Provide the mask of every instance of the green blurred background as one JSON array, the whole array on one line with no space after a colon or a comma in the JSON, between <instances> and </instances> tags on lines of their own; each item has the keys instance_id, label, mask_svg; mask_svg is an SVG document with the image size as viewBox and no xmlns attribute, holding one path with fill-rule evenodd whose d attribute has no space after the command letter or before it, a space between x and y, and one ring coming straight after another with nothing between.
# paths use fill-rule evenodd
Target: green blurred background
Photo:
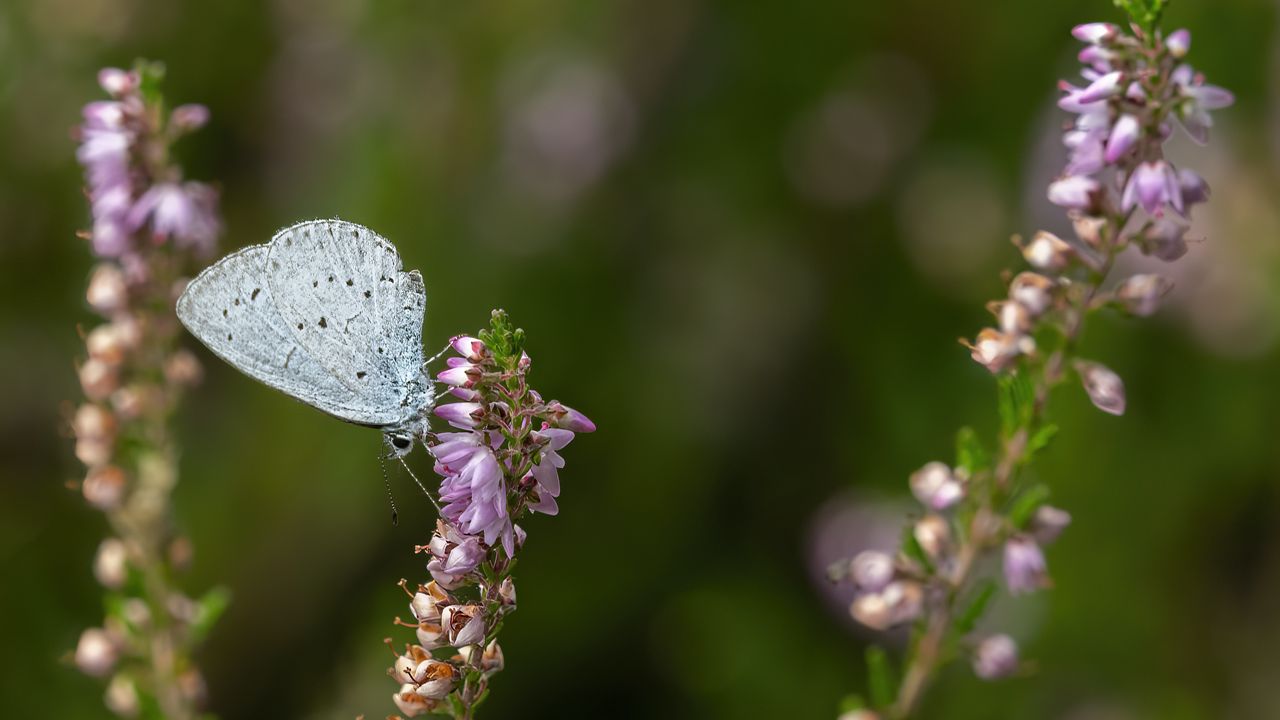
<instances>
[{"instance_id":1,"label":"green blurred background","mask_svg":"<svg viewBox=\"0 0 1280 720\"><path fill-rule=\"evenodd\" d=\"M1063 162L1054 82L1074 71L1073 23L1119 17L1108 2L740 2L700 0L589 2L8 0L0 8L0 570L0 716L102 717L101 685L64 664L80 630L101 620L101 594L89 570L105 521L65 485L81 474L64 426L76 397L77 324L93 321L82 296L91 259L74 232L88 224L70 133L83 102L98 98L95 70L145 57L166 62L171 101L207 103L214 120L179 148L191 176L221 183L227 228L221 251L260 242L296 219L336 216L367 224L394 241L428 286L427 347L482 326L491 307L506 307L529 334L537 386L591 415L601 430L568 448L560 517L533 517L518 577L521 607L502 633L507 661L483 718L833 718L840 696L861 689L863 635L820 575L825 561L884 541L900 521L908 473L930 459L946 459L957 426L994 427L993 381L953 341L986 323L982 302L1000 293L999 271L1018 262L1009 234L1066 228L1041 191ZM1193 29L1192 63L1238 94L1207 150L1174 141L1170 157L1200 170L1216 190L1194 233L1205 238L1177 268L1172 306L1149 323L1108 317L1090 327L1085 350L1126 377L1130 412L1119 420L1094 411L1076 388L1063 388L1053 408L1064 430L1038 470L1076 521L1048 556L1059 589L996 606L989 627L1011 630L1040 668L1036 677L982 685L961 665L947 671L924 708L926 718L1280 718L1280 491L1280 322L1276 6L1262 0L1174 0L1165 24ZM397 579L426 577L412 545L428 540L433 512L400 476L401 524L393 528L380 481L377 433L339 423L250 381L202 351L209 371L180 416L184 450L176 513L197 548L188 590L228 584L235 601L201 654L216 712L226 719L380 717L392 711L384 636L408 639L388 621L406 610Z\"/></svg>"}]
</instances>

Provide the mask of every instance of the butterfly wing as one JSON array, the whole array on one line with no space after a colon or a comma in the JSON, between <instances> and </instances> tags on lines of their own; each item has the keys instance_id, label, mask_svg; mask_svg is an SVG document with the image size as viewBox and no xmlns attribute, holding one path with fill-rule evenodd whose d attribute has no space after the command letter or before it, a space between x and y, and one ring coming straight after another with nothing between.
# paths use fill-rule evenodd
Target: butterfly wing
<instances>
[{"instance_id":1,"label":"butterfly wing","mask_svg":"<svg viewBox=\"0 0 1280 720\"><path fill-rule=\"evenodd\" d=\"M430 390L420 382L423 357L421 336L426 293L418 272L403 272L399 254L389 241L363 226L336 220L320 220L300 223L276 233L269 246L267 277L277 309L293 339L333 376L372 409L364 424L389 425L404 421L428 403Z\"/></svg>"},{"instance_id":2,"label":"butterfly wing","mask_svg":"<svg viewBox=\"0 0 1280 720\"><path fill-rule=\"evenodd\" d=\"M368 422L374 409L358 394L332 376L293 336L277 308L265 272L268 260L268 245L249 247L227 256L195 277L177 301L177 314L182 323L216 355L251 377L323 411L347 421L365 424L381 424Z\"/></svg>"}]
</instances>

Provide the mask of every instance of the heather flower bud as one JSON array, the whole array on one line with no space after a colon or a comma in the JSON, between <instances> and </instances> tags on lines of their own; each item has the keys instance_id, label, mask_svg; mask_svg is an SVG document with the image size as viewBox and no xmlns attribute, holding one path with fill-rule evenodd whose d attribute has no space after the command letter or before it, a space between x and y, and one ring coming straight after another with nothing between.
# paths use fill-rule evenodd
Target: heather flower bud
<instances>
[{"instance_id":1,"label":"heather flower bud","mask_svg":"<svg viewBox=\"0 0 1280 720\"><path fill-rule=\"evenodd\" d=\"M126 484L126 477L124 471L118 467L111 465L102 465L89 470L81 486L82 494L89 503L96 508L103 511L108 511L119 507L124 495Z\"/></svg>"},{"instance_id":2,"label":"heather flower bud","mask_svg":"<svg viewBox=\"0 0 1280 720\"><path fill-rule=\"evenodd\" d=\"M91 275L86 294L86 299L91 308L103 315L114 313L124 307L128 301L128 290L123 272L113 263L104 263L97 266Z\"/></svg>"},{"instance_id":3,"label":"heather flower bud","mask_svg":"<svg viewBox=\"0 0 1280 720\"><path fill-rule=\"evenodd\" d=\"M934 514L929 514L917 521L913 528L913 536L926 555L935 560L943 556L948 550L951 538L951 531L948 522L941 516Z\"/></svg>"},{"instance_id":4,"label":"heather flower bud","mask_svg":"<svg viewBox=\"0 0 1280 720\"><path fill-rule=\"evenodd\" d=\"M185 104L174 108L171 117L171 121L175 128L184 132L194 131L204 126L209 121L210 113L206 106L199 104Z\"/></svg>"},{"instance_id":5,"label":"heather flower bud","mask_svg":"<svg viewBox=\"0 0 1280 720\"><path fill-rule=\"evenodd\" d=\"M1171 56L1177 59L1181 59L1189 52L1191 41L1191 36L1188 30L1184 29L1179 29L1170 34L1165 41L1165 46Z\"/></svg>"},{"instance_id":6,"label":"heather flower bud","mask_svg":"<svg viewBox=\"0 0 1280 720\"><path fill-rule=\"evenodd\" d=\"M1041 505L1032 518L1029 529L1038 544L1044 546L1054 542L1071 522L1071 515L1067 512L1058 508L1047 505Z\"/></svg>"},{"instance_id":7,"label":"heather flower bud","mask_svg":"<svg viewBox=\"0 0 1280 720\"><path fill-rule=\"evenodd\" d=\"M1047 196L1050 202L1061 207L1080 210L1090 210L1096 207L1103 188L1098 181L1090 177L1081 175L1071 175L1052 182L1048 187Z\"/></svg>"},{"instance_id":8,"label":"heather flower bud","mask_svg":"<svg viewBox=\"0 0 1280 720\"><path fill-rule=\"evenodd\" d=\"M167 380L174 385L190 386L200 383L204 370L195 354L186 349L179 349L167 358L164 365L164 373Z\"/></svg>"},{"instance_id":9,"label":"heather flower bud","mask_svg":"<svg viewBox=\"0 0 1280 720\"><path fill-rule=\"evenodd\" d=\"M1162 276L1151 274L1140 274L1131 277L1122 282L1115 290L1115 296L1123 308L1133 315L1144 317L1151 315L1158 309L1161 298L1172 288L1172 284Z\"/></svg>"},{"instance_id":10,"label":"heather flower bud","mask_svg":"<svg viewBox=\"0 0 1280 720\"><path fill-rule=\"evenodd\" d=\"M1070 215L1076 235L1081 241L1090 247L1097 249L1103 245L1103 230L1107 224L1105 218L1087 215L1073 211Z\"/></svg>"},{"instance_id":11,"label":"heather flower bud","mask_svg":"<svg viewBox=\"0 0 1280 720\"><path fill-rule=\"evenodd\" d=\"M1075 26L1070 33L1079 41L1094 44L1105 43L1115 39L1119 35L1120 27L1114 24L1101 22L1095 22Z\"/></svg>"},{"instance_id":12,"label":"heather flower bud","mask_svg":"<svg viewBox=\"0 0 1280 720\"><path fill-rule=\"evenodd\" d=\"M1034 343L1029 337L1003 333L993 328L986 328L980 331L974 343L968 345L973 359L994 373L1005 370L1020 354L1034 350Z\"/></svg>"},{"instance_id":13,"label":"heather flower bud","mask_svg":"<svg viewBox=\"0 0 1280 720\"><path fill-rule=\"evenodd\" d=\"M441 617L442 625L450 644L456 647L476 644L484 640L485 634L485 625L482 609L476 605L452 605L443 609Z\"/></svg>"},{"instance_id":14,"label":"heather flower bud","mask_svg":"<svg viewBox=\"0 0 1280 720\"><path fill-rule=\"evenodd\" d=\"M81 386L85 396L91 400L103 400L110 396L119 386L119 375L115 366L103 360L90 357L80 368L78 373Z\"/></svg>"},{"instance_id":15,"label":"heather flower bud","mask_svg":"<svg viewBox=\"0 0 1280 720\"><path fill-rule=\"evenodd\" d=\"M1052 304L1054 299L1053 294L1055 283L1049 278L1039 274L1028 272L1022 272L1015 277L1010 284L1009 299L1021 304L1025 307L1032 316L1038 316L1045 312Z\"/></svg>"},{"instance_id":16,"label":"heather flower bud","mask_svg":"<svg viewBox=\"0 0 1280 720\"><path fill-rule=\"evenodd\" d=\"M126 718L136 717L140 712L141 706L135 682L129 677L123 674L117 674L110 681L104 696L104 704L112 712L118 716Z\"/></svg>"},{"instance_id":17,"label":"heather flower bud","mask_svg":"<svg viewBox=\"0 0 1280 720\"><path fill-rule=\"evenodd\" d=\"M110 412L100 406L93 404L85 404L78 407L72 422L72 427L77 439L114 439L117 427L116 419Z\"/></svg>"},{"instance_id":18,"label":"heather flower bud","mask_svg":"<svg viewBox=\"0 0 1280 720\"><path fill-rule=\"evenodd\" d=\"M1184 168L1178 171L1177 175L1182 201L1186 207L1207 201L1210 193L1210 189L1206 181L1197 173L1192 170Z\"/></svg>"},{"instance_id":19,"label":"heather flower bud","mask_svg":"<svg viewBox=\"0 0 1280 720\"><path fill-rule=\"evenodd\" d=\"M1088 104L1120 95L1125 90L1124 75L1122 71L1114 71L1105 74L1095 80L1088 86L1076 94L1075 101L1080 104Z\"/></svg>"},{"instance_id":20,"label":"heather flower bud","mask_svg":"<svg viewBox=\"0 0 1280 720\"><path fill-rule=\"evenodd\" d=\"M86 466L92 468L102 465L110 460L114 451L114 444L112 440L101 438L83 438L77 439L74 452L78 460Z\"/></svg>"},{"instance_id":21,"label":"heather flower bud","mask_svg":"<svg viewBox=\"0 0 1280 720\"><path fill-rule=\"evenodd\" d=\"M1186 254L1188 247L1185 236L1190 228L1185 223L1174 220L1166 216L1158 220L1145 229L1143 233L1136 240L1143 253L1167 262L1171 262L1180 258Z\"/></svg>"},{"instance_id":22,"label":"heather flower bud","mask_svg":"<svg viewBox=\"0 0 1280 720\"><path fill-rule=\"evenodd\" d=\"M892 618L892 611L887 601L880 592L862 594L856 597L849 607L850 614L856 621L869 628L879 631L886 631L893 625Z\"/></svg>"},{"instance_id":23,"label":"heather flower bud","mask_svg":"<svg viewBox=\"0 0 1280 720\"><path fill-rule=\"evenodd\" d=\"M939 511L947 509L964 497L964 487L948 466L940 462L930 462L910 476L909 484L913 494L923 505L933 510Z\"/></svg>"},{"instance_id":24,"label":"heather flower bud","mask_svg":"<svg viewBox=\"0 0 1280 720\"><path fill-rule=\"evenodd\" d=\"M1020 594L1034 591L1048 586L1050 582L1047 570L1047 564L1040 546L1031 537L1018 535L1011 538L1005 543L1003 556L1004 574L1010 594Z\"/></svg>"},{"instance_id":25,"label":"heather flower bud","mask_svg":"<svg viewBox=\"0 0 1280 720\"><path fill-rule=\"evenodd\" d=\"M122 362L129 347L128 338L129 333L113 322L96 327L88 333L85 340L86 348L91 358L110 365L116 365Z\"/></svg>"},{"instance_id":26,"label":"heather flower bud","mask_svg":"<svg viewBox=\"0 0 1280 720\"><path fill-rule=\"evenodd\" d=\"M895 625L912 620L919 616L923 600L923 589L918 583L910 581L897 581L891 583L879 592L861 594L851 603L850 612L855 620L872 629L883 631Z\"/></svg>"},{"instance_id":27,"label":"heather flower bud","mask_svg":"<svg viewBox=\"0 0 1280 720\"><path fill-rule=\"evenodd\" d=\"M1076 361L1075 366L1085 390L1093 404L1102 411L1116 416L1123 415L1126 403L1125 391L1122 379L1113 371L1098 363L1086 361Z\"/></svg>"},{"instance_id":28,"label":"heather flower bud","mask_svg":"<svg viewBox=\"0 0 1280 720\"><path fill-rule=\"evenodd\" d=\"M74 655L74 662L81 671L88 675L96 677L102 677L108 674L114 668L118 655L116 647L109 635L103 629L91 628L84 631L80 637Z\"/></svg>"},{"instance_id":29,"label":"heather flower bud","mask_svg":"<svg viewBox=\"0 0 1280 720\"><path fill-rule=\"evenodd\" d=\"M505 606L512 607L516 605L517 596L513 581L511 577L507 576L499 586L498 591L501 603Z\"/></svg>"},{"instance_id":30,"label":"heather flower bud","mask_svg":"<svg viewBox=\"0 0 1280 720\"><path fill-rule=\"evenodd\" d=\"M862 551L849 562L849 575L859 590L872 593L882 591L893 579L895 571L893 560L888 554L877 551Z\"/></svg>"},{"instance_id":31,"label":"heather flower bud","mask_svg":"<svg viewBox=\"0 0 1280 720\"><path fill-rule=\"evenodd\" d=\"M102 585L110 589L118 589L123 586L127 578L127 550L124 542L115 538L107 538L101 542L96 553L93 567L93 571L96 578Z\"/></svg>"},{"instance_id":32,"label":"heather flower bud","mask_svg":"<svg viewBox=\"0 0 1280 720\"><path fill-rule=\"evenodd\" d=\"M1053 234L1045 231L1038 231L1030 242L1021 247L1022 253L1029 264L1038 270L1050 272L1060 272L1069 266L1076 253L1070 244Z\"/></svg>"},{"instance_id":33,"label":"heather flower bud","mask_svg":"<svg viewBox=\"0 0 1280 720\"><path fill-rule=\"evenodd\" d=\"M863 709L857 709L845 712L838 716L837 720L881 720L879 715L869 710Z\"/></svg>"},{"instance_id":34,"label":"heather flower bud","mask_svg":"<svg viewBox=\"0 0 1280 720\"><path fill-rule=\"evenodd\" d=\"M1008 301L994 301L988 304L987 308L996 318L1001 332L1010 336L1016 336L1028 332L1032 325L1032 318L1026 307L1019 303Z\"/></svg>"},{"instance_id":35,"label":"heather flower bud","mask_svg":"<svg viewBox=\"0 0 1280 720\"><path fill-rule=\"evenodd\" d=\"M1141 136L1141 127L1138 119L1134 115L1124 114L1115 123L1107 141L1105 157L1107 163L1115 163L1133 148L1137 141Z\"/></svg>"},{"instance_id":36,"label":"heather flower bud","mask_svg":"<svg viewBox=\"0 0 1280 720\"><path fill-rule=\"evenodd\" d=\"M999 634L986 637L975 649L972 661L975 674L980 678L986 680L992 680L1007 677L1015 672L1018 667L1018 649L1016 643L1007 635Z\"/></svg>"},{"instance_id":37,"label":"heather flower bud","mask_svg":"<svg viewBox=\"0 0 1280 720\"><path fill-rule=\"evenodd\" d=\"M479 665L482 671L488 673L494 673L503 669L505 662L501 649L495 641L491 641L480 655ZM478 645L459 647L459 654L465 662L470 663L479 649Z\"/></svg>"},{"instance_id":38,"label":"heather flower bud","mask_svg":"<svg viewBox=\"0 0 1280 720\"><path fill-rule=\"evenodd\" d=\"M136 73L126 71L116 68L103 68L98 75L98 81L103 90L113 96L118 97L137 89L139 79Z\"/></svg>"}]
</instances>

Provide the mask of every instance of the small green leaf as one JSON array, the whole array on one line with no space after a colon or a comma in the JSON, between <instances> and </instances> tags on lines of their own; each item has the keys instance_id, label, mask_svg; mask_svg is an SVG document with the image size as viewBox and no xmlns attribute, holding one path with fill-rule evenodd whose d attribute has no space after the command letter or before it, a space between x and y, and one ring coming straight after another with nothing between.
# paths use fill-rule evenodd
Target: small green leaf
<instances>
[{"instance_id":1,"label":"small green leaf","mask_svg":"<svg viewBox=\"0 0 1280 720\"><path fill-rule=\"evenodd\" d=\"M1016 372L998 377L998 407L1003 435L1007 437L1011 436L1019 429L1026 426L1030 422L1034 400L1034 391L1030 381L1023 375Z\"/></svg>"},{"instance_id":2,"label":"small green leaf","mask_svg":"<svg viewBox=\"0 0 1280 720\"><path fill-rule=\"evenodd\" d=\"M1114 0L1116 7L1126 12L1132 20L1147 30L1152 30L1158 23L1169 0Z\"/></svg>"},{"instance_id":3,"label":"small green leaf","mask_svg":"<svg viewBox=\"0 0 1280 720\"><path fill-rule=\"evenodd\" d=\"M994 596L998 585L992 580L986 579L976 589L970 601L957 616L955 622L955 629L958 635L964 635L970 633L985 611L990 601Z\"/></svg>"},{"instance_id":4,"label":"small green leaf","mask_svg":"<svg viewBox=\"0 0 1280 720\"><path fill-rule=\"evenodd\" d=\"M198 643L205 637L230 604L231 594L226 587L215 587L204 594L197 602L197 611L191 625L190 631L194 642Z\"/></svg>"},{"instance_id":5,"label":"small green leaf","mask_svg":"<svg viewBox=\"0 0 1280 720\"><path fill-rule=\"evenodd\" d=\"M866 704L862 696L855 694L850 694L842 698L839 704L838 712L842 714L864 709L866 708Z\"/></svg>"},{"instance_id":6,"label":"small green leaf","mask_svg":"<svg viewBox=\"0 0 1280 720\"><path fill-rule=\"evenodd\" d=\"M910 559L918 563L925 569L927 573L932 574L934 570L934 566L914 535L914 524L909 524L904 529L902 545L902 552Z\"/></svg>"},{"instance_id":7,"label":"small green leaf","mask_svg":"<svg viewBox=\"0 0 1280 720\"><path fill-rule=\"evenodd\" d=\"M151 104L158 104L162 99L162 93L160 87L165 74L165 67L163 63L139 59L135 62L134 69L139 78L139 91L146 103Z\"/></svg>"},{"instance_id":8,"label":"small green leaf","mask_svg":"<svg viewBox=\"0 0 1280 720\"><path fill-rule=\"evenodd\" d=\"M1037 430L1035 434L1030 437L1026 451L1026 459L1030 460L1034 455L1048 446L1058 432L1059 428L1056 424L1050 423L1046 423Z\"/></svg>"},{"instance_id":9,"label":"small green leaf","mask_svg":"<svg viewBox=\"0 0 1280 720\"><path fill-rule=\"evenodd\" d=\"M868 671L868 686L872 704L876 708L885 708L892 704L896 693L896 681L887 655L881 647L874 645L867 647L866 656Z\"/></svg>"},{"instance_id":10,"label":"small green leaf","mask_svg":"<svg viewBox=\"0 0 1280 720\"><path fill-rule=\"evenodd\" d=\"M966 470L970 476L985 470L989 467L989 457L976 432L970 427L965 426L958 431L956 439L956 468Z\"/></svg>"},{"instance_id":11,"label":"small green leaf","mask_svg":"<svg viewBox=\"0 0 1280 720\"><path fill-rule=\"evenodd\" d=\"M1028 488L1015 499L1009 511L1008 516L1011 524L1015 527L1020 529L1025 528L1037 509L1048 500L1050 493L1048 486L1041 484L1037 484Z\"/></svg>"}]
</instances>

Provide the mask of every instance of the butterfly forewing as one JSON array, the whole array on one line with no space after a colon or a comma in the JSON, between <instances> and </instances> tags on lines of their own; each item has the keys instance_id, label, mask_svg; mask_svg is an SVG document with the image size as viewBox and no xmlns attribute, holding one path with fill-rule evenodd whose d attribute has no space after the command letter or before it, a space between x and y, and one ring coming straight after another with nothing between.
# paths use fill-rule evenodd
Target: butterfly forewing
<instances>
[{"instance_id":1,"label":"butterfly forewing","mask_svg":"<svg viewBox=\"0 0 1280 720\"><path fill-rule=\"evenodd\" d=\"M177 303L177 315L186 327L218 356L248 375L321 410L348 421L376 425L394 422L397 418L394 413L379 413L380 409L339 381L298 342L278 311L266 274L268 245L257 245L233 253L207 269L191 281Z\"/></svg>"},{"instance_id":2,"label":"butterfly forewing","mask_svg":"<svg viewBox=\"0 0 1280 720\"><path fill-rule=\"evenodd\" d=\"M365 227L345 222L333 220L300 223L276 234L269 246L267 276L279 314L292 338L335 378L363 400L374 412L360 423L389 425L404 420L425 402L412 394L424 392L417 381L422 365L421 329L426 297L419 274L402 272L399 255L390 243Z\"/></svg>"}]
</instances>

